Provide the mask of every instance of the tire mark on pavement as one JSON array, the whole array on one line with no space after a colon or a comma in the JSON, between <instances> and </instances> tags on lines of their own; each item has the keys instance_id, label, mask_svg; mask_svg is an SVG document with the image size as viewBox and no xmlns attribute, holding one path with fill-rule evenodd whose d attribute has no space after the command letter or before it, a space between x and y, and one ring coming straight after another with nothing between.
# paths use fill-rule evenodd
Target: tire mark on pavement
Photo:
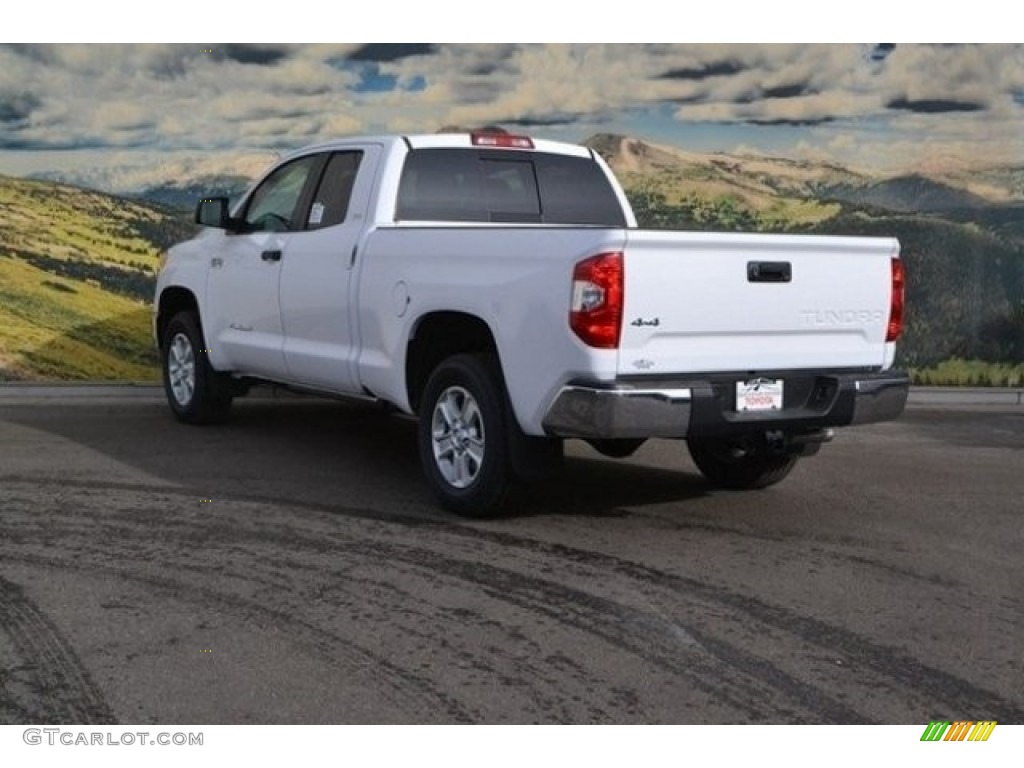
<instances>
[{"instance_id":1,"label":"tire mark on pavement","mask_svg":"<svg viewBox=\"0 0 1024 768\"><path fill-rule=\"evenodd\" d=\"M770 691L776 691L808 711L827 722L865 722L864 715L825 694L821 687L799 680L769 660L720 639L721 629L713 636L687 623L681 628L718 662L741 676L724 675L705 659L697 671L680 659L679 624L598 595L468 558L453 557L417 546L372 541L339 531L338 516L406 530L423 529L464 540L479 558L488 557L479 544L493 544L501 553L518 552L558 563L561 568L573 564L590 573L615 573L627 578L639 592L656 590L744 618L745 632L755 636L758 627L775 629L809 645L843 656L846 663L879 679L861 681L864 687L880 682L896 689L910 689L925 697L930 708L941 703L953 711L1010 722L1024 722L1024 710L1019 704L940 669L922 663L899 648L883 645L846 629L739 592L611 555L488 529L485 525L386 513L371 509L231 494L225 500L273 505L302 515L323 525L325 531L307 532L290 525L259 523L256 531L245 516L218 527L204 526L200 537L194 520L183 522L144 512L144 520L173 528L185 524L194 530L186 538L208 540L211 535L233 542L243 539L271 546L283 546L325 553L371 554L381 563L401 562L485 589L490 597L565 623L684 678L756 719L779 714ZM163 486L75 481L79 487L194 499L195 491ZM137 509L130 512L98 514L76 511L67 516L72 519L82 516L109 524L115 520L140 522ZM111 525L119 536L152 538L152 534ZM473 712L448 710L450 715L472 719ZM277 620L295 621L295 617L280 611ZM20 478L21 482L37 484L38 479ZM139 578L125 570L125 578Z\"/></svg>"},{"instance_id":2,"label":"tire mark on pavement","mask_svg":"<svg viewBox=\"0 0 1024 768\"><path fill-rule=\"evenodd\" d=\"M0 576L0 632L6 634L20 663L4 672L0 680L0 711L7 709L21 722L40 722L66 724L113 724L117 722L103 696L72 647L53 623L25 594L21 587Z\"/></svg>"},{"instance_id":3,"label":"tire mark on pavement","mask_svg":"<svg viewBox=\"0 0 1024 768\"><path fill-rule=\"evenodd\" d=\"M339 657L348 658L347 665L362 670L372 670L392 688L396 701L407 702L411 699L418 703L423 712L435 712L440 708L451 722L462 723L471 722L471 713L444 691L434 688L431 681L416 676L372 651L286 611L266 607L262 604L239 596L202 587L183 581L137 572L123 567L78 561L71 562L55 557L27 554L11 554L5 560L36 566L117 577L125 581L143 584L174 599L217 607L250 622L267 623L291 635L300 643L315 650L320 658L331 664L339 664Z\"/></svg>"},{"instance_id":4,"label":"tire mark on pavement","mask_svg":"<svg viewBox=\"0 0 1024 768\"><path fill-rule=\"evenodd\" d=\"M239 553L246 554L246 545L256 544L296 551L311 551L344 559L371 557L377 563L403 563L444 578L458 580L493 599L554 620L564 626L584 632L667 673L680 678L709 697L722 701L749 719L763 721L778 716L784 697L805 711L804 718L814 717L826 722L865 722L865 716L782 670L720 639L702 648L692 640L688 629L661 617L594 594L478 560L450 557L425 548L336 531L328 536L308 534L274 524L250 528L239 522L192 521L187 523L164 519L161 525L169 530L188 525L191 538L207 542L226 541ZM113 525L120 515L94 515L78 510L73 518L92 517L104 523L112 539L124 544L135 539L152 540L154 531ZM259 581L271 589L274 581L262 578L258 570L246 572L246 579ZM112 566L123 578L141 580L137 575L120 566ZM295 615L276 616L282 625L297 623ZM200 590L211 598L225 599L225 594ZM172 533L161 537L167 543L181 537ZM182 589L182 581L174 580L172 588ZM75 562L71 567L93 569ZM128 546L129 552L138 552L140 547ZM708 648L717 649L708 658Z\"/></svg>"},{"instance_id":5,"label":"tire mark on pavement","mask_svg":"<svg viewBox=\"0 0 1024 768\"><path fill-rule=\"evenodd\" d=\"M459 527L469 536L590 565L600 565L628 577L667 589L697 596L741 612L765 624L796 635L808 643L839 652L849 658L902 685L917 690L930 698L947 704L952 712L969 712L976 718L999 719L1004 722L1024 722L1024 707L997 694L947 672L925 664L897 648L880 644L838 626L705 582L651 568L636 562L601 553L524 538L504 532L485 531Z\"/></svg>"}]
</instances>

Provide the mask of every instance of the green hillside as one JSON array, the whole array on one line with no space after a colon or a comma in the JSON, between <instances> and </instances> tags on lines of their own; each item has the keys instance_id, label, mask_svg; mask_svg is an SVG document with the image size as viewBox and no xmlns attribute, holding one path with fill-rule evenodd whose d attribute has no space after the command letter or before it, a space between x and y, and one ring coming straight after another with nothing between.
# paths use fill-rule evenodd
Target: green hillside
<instances>
[{"instance_id":1,"label":"green hillside","mask_svg":"<svg viewBox=\"0 0 1024 768\"><path fill-rule=\"evenodd\" d=\"M826 233L897 237L901 244L901 255L907 268L907 328L899 348L900 363L906 366L932 366L947 359L956 358L1001 363L1024 363L1024 250L1021 243L1000 238L979 224L949 221L934 215L908 215L848 209L840 215L817 226L814 230Z\"/></svg>"},{"instance_id":2,"label":"green hillside","mask_svg":"<svg viewBox=\"0 0 1024 768\"><path fill-rule=\"evenodd\" d=\"M1024 209L1011 188L986 187L998 203L957 185L956 179L926 179L917 175L875 180L833 166L786 160L691 154L622 136L600 135L586 142L603 156L622 179L641 226L651 228L762 232L783 232L898 237L908 272L907 327L897 351L900 366L930 367L950 358L1013 365L1024 363Z\"/></svg>"},{"instance_id":3,"label":"green hillside","mask_svg":"<svg viewBox=\"0 0 1024 768\"><path fill-rule=\"evenodd\" d=\"M156 380L158 371L150 335L150 302L160 250L191 231L191 226L178 213L88 190L46 182L0 177L0 380L86 380L107 379Z\"/></svg>"},{"instance_id":4,"label":"green hillside","mask_svg":"<svg viewBox=\"0 0 1024 768\"><path fill-rule=\"evenodd\" d=\"M774 158L691 153L672 147L656 145L631 137L609 134L599 134L584 142L609 162L616 175L641 208L648 210L666 207L685 214L686 228L703 228L725 220L737 228L770 231L790 228L795 225L811 225L834 216L841 210L838 203L820 199L816 191L823 187L858 188L869 181L862 176L835 165Z\"/></svg>"},{"instance_id":5,"label":"green hillside","mask_svg":"<svg viewBox=\"0 0 1024 768\"><path fill-rule=\"evenodd\" d=\"M899 346L899 364L924 369L952 359L979 362L956 380L984 382L988 371L1010 370L1018 378L1024 358L1024 208L1016 193L1020 174L991 172L970 189L956 179L872 178L833 165L771 158L695 154L606 133L587 142L606 158L623 181L642 227L699 230L797 232L898 237L908 272L907 330ZM193 230L185 213L65 185L0 177L0 379L155 379L159 371L150 336L150 303L160 249L189 236Z\"/></svg>"},{"instance_id":6,"label":"green hillside","mask_svg":"<svg viewBox=\"0 0 1024 768\"><path fill-rule=\"evenodd\" d=\"M791 221L769 220L731 198L706 198L695 195L676 205L642 187L627 190L641 227L702 230L784 232L897 237L901 244L901 255L907 268L907 326L898 348L898 364L905 366L931 366L950 357L1011 364L1024 362L1024 243L979 222L950 220L936 214L904 214L875 209L862 209L849 204L837 205L835 215L812 222L800 216Z\"/></svg>"}]
</instances>

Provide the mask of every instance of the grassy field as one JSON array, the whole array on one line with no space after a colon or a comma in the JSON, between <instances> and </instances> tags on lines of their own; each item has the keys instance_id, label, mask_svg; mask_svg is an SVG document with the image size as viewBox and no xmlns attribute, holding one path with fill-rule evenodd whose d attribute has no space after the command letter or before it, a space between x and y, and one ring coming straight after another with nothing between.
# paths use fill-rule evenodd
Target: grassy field
<instances>
[{"instance_id":1,"label":"grassy field","mask_svg":"<svg viewBox=\"0 0 1024 768\"><path fill-rule=\"evenodd\" d=\"M158 370L150 332L150 304L160 250L171 240L183 237L192 229L175 213L87 190L51 183L0 177L0 380L157 380Z\"/></svg>"},{"instance_id":2,"label":"grassy field","mask_svg":"<svg viewBox=\"0 0 1024 768\"><path fill-rule=\"evenodd\" d=\"M157 380L157 360L150 341L150 310L142 302L113 294L100 286L54 277L17 258L0 255L0 376L9 380L30 379L90 380L101 379Z\"/></svg>"},{"instance_id":3,"label":"grassy field","mask_svg":"<svg viewBox=\"0 0 1024 768\"><path fill-rule=\"evenodd\" d=\"M914 385L933 386L1002 387L1020 388L1024 386L1024 364L994 363L976 360L964 360L955 358L944 361L933 367L910 369L911 378Z\"/></svg>"},{"instance_id":4,"label":"grassy field","mask_svg":"<svg viewBox=\"0 0 1024 768\"><path fill-rule=\"evenodd\" d=\"M155 208L88 190L45 182L22 179L0 178L0 208L4 222L0 232L0 247L31 253L42 253L55 258L84 260L94 263L152 272L160 249L153 239L171 216Z\"/></svg>"},{"instance_id":5,"label":"grassy field","mask_svg":"<svg viewBox=\"0 0 1024 768\"><path fill-rule=\"evenodd\" d=\"M806 168L795 164L766 167L745 159L737 168L717 160L686 160L652 150L638 156L648 164L618 169L642 226L657 228L810 232L898 236L909 271L908 326L899 346L897 365L909 367L917 384L960 386L1024 386L1024 235L1014 211L996 207L940 217L871 210L814 198ZM150 331L150 305L160 250L191 235L195 227L179 212L71 186L0 176L0 380L157 380L158 366Z\"/></svg>"}]
</instances>

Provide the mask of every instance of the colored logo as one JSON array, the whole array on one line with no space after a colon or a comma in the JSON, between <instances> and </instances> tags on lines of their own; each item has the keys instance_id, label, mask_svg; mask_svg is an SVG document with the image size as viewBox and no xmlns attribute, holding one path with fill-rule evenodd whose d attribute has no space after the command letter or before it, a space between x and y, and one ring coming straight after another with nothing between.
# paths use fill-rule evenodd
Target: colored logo
<instances>
[{"instance_id":1,"label":"colored logo","mask_svg":"<svg viewBox=\"0 0 1024 768\"><path fill-rule=\"evenodd\" d=\"M953 722L945 721L932 721L927 726L920 740L925 741L987 741L997 724L997 721L957 721Z\"/></svg>"}]
</instances>

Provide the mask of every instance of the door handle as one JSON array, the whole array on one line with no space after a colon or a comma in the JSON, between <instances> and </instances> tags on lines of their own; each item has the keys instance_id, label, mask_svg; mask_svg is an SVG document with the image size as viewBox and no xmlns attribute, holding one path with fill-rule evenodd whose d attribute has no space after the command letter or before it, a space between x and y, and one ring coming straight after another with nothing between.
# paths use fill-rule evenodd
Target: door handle
<instances>
[{"instance_id":1,"label":"door handle","mask_svg":"<svg viewBox=\"0 0 1024 768\"><path fill-rule=\"evenodd\" d=\"M261 253L262 260L266 262L280 262L282 255L282 251L278 249L266 250Z\"/></svg>"}]
</instances>

